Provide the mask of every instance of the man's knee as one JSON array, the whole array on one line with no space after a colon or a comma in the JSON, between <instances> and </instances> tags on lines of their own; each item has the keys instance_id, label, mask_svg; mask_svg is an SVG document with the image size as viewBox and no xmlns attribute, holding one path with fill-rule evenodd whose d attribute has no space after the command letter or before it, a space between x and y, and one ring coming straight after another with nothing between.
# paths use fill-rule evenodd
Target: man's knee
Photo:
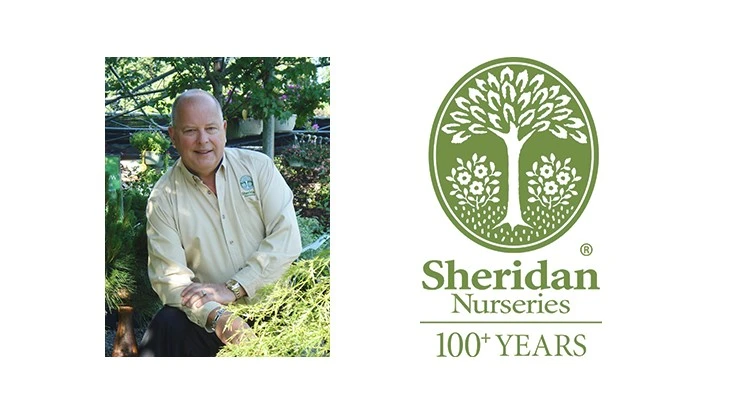
<instances>
[{"instance_id":1,"label":"man's knee","mask_svg":"<svg viewBox=\"0 0 736 414\"><path fill-rule=\"evenodd\" d=\"M186 331L187 327L191 323L184 312L176 308L165 305L157 313L151 322L150 326L155 329L164 329L170 332L178 332L182 333Z\"/></svg>"},{"instance_id":2,"label":"man's knee","mask_svg":"<svg viewBox=\"0 0 736 414\"><path fill-rule=\"evenodd\" d=\"M191 322L183 311L169 306L164 306L154 317L147 330L140 347L140 356L215 356L219 349L223 345L215 335L206 333L204 329Z\"/></svg>"}]
</instances>

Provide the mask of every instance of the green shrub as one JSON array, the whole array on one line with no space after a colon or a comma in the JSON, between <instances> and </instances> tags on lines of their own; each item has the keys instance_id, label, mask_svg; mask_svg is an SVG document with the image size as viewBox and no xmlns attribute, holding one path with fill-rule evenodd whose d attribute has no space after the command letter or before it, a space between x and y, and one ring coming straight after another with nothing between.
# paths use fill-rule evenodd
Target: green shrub
<instances>
[{"instance_id":1,"label":"green shrub","mask_svg":"<svg viewBox=\"0 0 736 414\"><path fill-rule=\"evenodd\" d=\"M283 277L273 284L260 289L253 303L242 305L230 305L230 309L245 319L253 329L254 338L237 345L228 344L217 355L223 357L242 356L330 356L330 292L329 251L324 251L310 260L299 260L292 264Z\"/></svg>"},{"instance_id":2,"label":"green shrub","mask_svg":"<svg viewBox=\"0 0 736 414\"><path fill-rule=\"evenodd\" d=\"M120 305L133 306L140 324L146 324L161 307L160 299L150 286L147 270L147 243L145 230L146 224L145 212L148 194L146 185L138 188L116 189L109 184L112 176L106 173L105 236L105 299L106 311L116 311Z\"/></svg>"},{"instance_id":3,"label":"green shrub","mask_svg":"<svg viewBox=\"0 0 736 414\"><path fill-rule=\"evenodd\" d=\"M140 240L141 236L145 237L145 225L141 223L136 214L131 208L131 204L119 201L123 196L122 190L107 193L105 211L105 297L106 307L112 311L123 305L133 305L133 297L141 282L146 269L146 263L138 252L137 242ZM106 174L106 182L111 181L110 176Z\"/></svg>"},{"instance_id":4,"label":"green shrub","mask_svg":"<svg viewBox=\"0 0 736 414\"><path fill-rule=\"evenodd\" d=\"M140 152L149 151L157 153L163 153L167 151L171 145L170 141L164 134L159 131L138 131L131 136L130 140L130 144Z\"/></svg>"},{"instance_id":5,"label":"green shrub","mask_svg":"<svg viewBox=\"0 0 736 414\"><path fill-rule=\"evenodd\" d=\"M324 228L317 218L311 217L302 217L301 212L297 212L297 221L300 233L302 248L316 241L324 232Z\"/></svg>"},{"instance_id":6,"label":"green shrub","mask_svg":"<svg viewBox=\"0 0 736 414\"><path fill-rule=\"evenodd\" d=\"M328 230L330 225L330 156L329 143L321 143L318 137L308 136L299 143L280 152L275 158L275 162L294 194L294 203L295 209L299 210L304 217L315 217Z\"/></svg>"}]
</instances>

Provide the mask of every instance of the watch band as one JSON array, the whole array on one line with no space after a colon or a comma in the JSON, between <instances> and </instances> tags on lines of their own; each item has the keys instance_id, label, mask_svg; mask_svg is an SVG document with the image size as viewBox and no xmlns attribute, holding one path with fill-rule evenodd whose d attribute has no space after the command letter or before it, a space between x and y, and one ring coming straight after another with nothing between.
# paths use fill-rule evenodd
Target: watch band
<instances>
[{"instance_id":1,"label":"watch band","mask_svg":"<svg viewBox=\"0 0 736 414\"><path fill-rule=\"evenodd\" d=\"M236 300L235 298L236 301L243 297L244 295L244 290L241 286L236 280L232 279L231 279L226 282L226 286L234 293Z\"/></svg>"},{"instance_id":2,"label":"watch band","mask_svg":"<svg viewBox=\"0 0 736 414\"><path fill-rule=\"evenodd\" d=\"M215 330L217 323L219 319L225 311L225 307L220 307L212 321L212 322L206 331L209 333L215 332Z\"/></svg>"}]
</instances>

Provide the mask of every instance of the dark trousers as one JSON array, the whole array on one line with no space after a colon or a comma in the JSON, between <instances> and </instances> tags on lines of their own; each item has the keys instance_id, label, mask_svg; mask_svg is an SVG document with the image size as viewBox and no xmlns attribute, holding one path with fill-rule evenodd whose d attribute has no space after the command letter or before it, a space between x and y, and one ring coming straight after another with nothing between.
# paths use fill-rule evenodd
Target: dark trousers
<instances>
[{"instance_id":1,"label":"dark trousers","mask_svg":"<svg viewBox=\"0 0 736 414\"><path fill-rule=\"evenodd\" d=\"M144 357L214 357L224 345L214 333L208 333L201 327L191 322L181 310L165 305L154 317L150 323L139 347L139 356Z\"/></svg>"}]
</instances>

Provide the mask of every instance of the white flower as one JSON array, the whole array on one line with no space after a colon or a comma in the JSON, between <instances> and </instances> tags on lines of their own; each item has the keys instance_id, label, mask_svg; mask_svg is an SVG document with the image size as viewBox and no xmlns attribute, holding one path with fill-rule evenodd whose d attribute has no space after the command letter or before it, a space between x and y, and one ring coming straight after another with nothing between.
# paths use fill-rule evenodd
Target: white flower
<instances>
[{"instance_id":1,"label":"white flower","mask_svg":"<svg viewBox=\"0 0 736 414\"><path fill-rule=\"evenodd\" d=\"M561 171L561 172L557 174L557 181L560 185L564 185L568 184L570 180L570 176L568 172L564 171Z\"/></svg>"},{"instance_id":2,"label":"white flower","mask_svg":"<svg viewBox=\"0 0 736 414\"><path fill-rule=\"evenodd\" d=\"M544 190L545 194L549 195L553 195L557 193L558 189L558 188L557 184L553 181L548 181L550 182L546 182L544 186Z\"/></svg>"},{"instance_id":3,"label":"white flower","mask_svg":"<svg viewBox=\"0 0 736 414\"><path fill-rule=\"evenodd\" d=\"M541 167L540 171L540 175L545 179L549 178L553 175L554 171L554 170L551 165L547 164L546 164Z\"/></svg>"},{"instance_id":4,"label":"white flower","mask_svg":"<svg viewBox=\"0 0 736 414\"><path fill-rule=\"evenodd\" d=\"M475 176L480 179L484 178L487 175L488 171L487 167L481 164L480 164L475 167L474 172Z\"/></svg>"},{"instance_id":5,"label":"white flower","mask_svg":"<svg viewBox=\"0 0 736 414\"><path fill-rule=\"evenodd\" d=\"M475 195L481 195L483 191L483 187L482 183L478 181L474 181L471 185L470 188L470 192Z\"/></svg>"},{"instance_id":6,"label":"white flower","mask_svg":"<svg viewBox=\"0 0 736 414\"><path fill-rule=\"evenodd\" d=\"M469 183L471 179L471 174L467 171L461 171L458 176L457 180L461 185L465 185Z\"/></svg>"}]
</instances>

